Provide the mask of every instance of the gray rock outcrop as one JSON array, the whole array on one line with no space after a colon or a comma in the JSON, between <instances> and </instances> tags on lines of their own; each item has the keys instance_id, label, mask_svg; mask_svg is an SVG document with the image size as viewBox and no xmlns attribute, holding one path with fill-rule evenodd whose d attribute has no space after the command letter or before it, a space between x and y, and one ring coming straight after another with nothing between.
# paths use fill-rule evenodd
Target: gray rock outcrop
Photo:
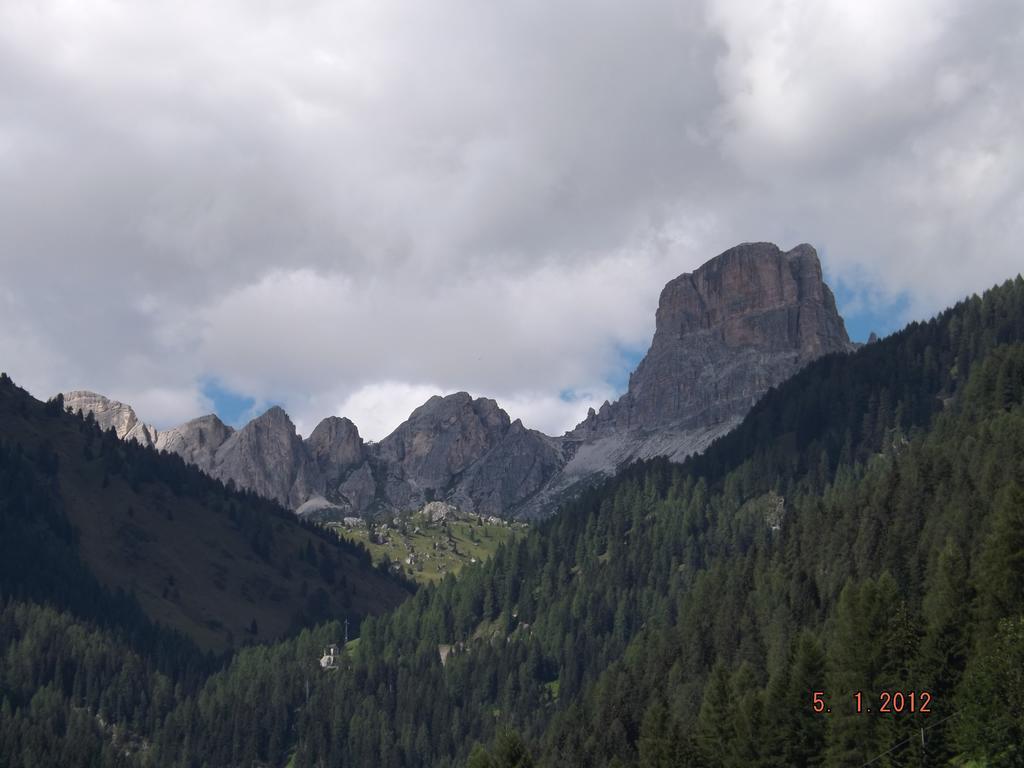
<instances>
[{"instance_id":1,"label":"gray rock outcrop","mask_svg":"<svg viewBox=\"0 0 1024 768\"><path fill-rule=\"evenodd\" d=\"M251 490L263 496L277 500L293 509L298 507L317 491L320 485L318 471L289 417L281 407L274 406L229 436L216 452L210 474L224 481L233 480L237 486Z\"/></svg>"},{"instance_id":2,"label":"gray rock outcrop","mask_svg":"<svg viewBox=\"0 0 1024 768\"><path fill-rule=\"evenodd\" d=\"M520 509L544 488L565 464L559 440L528 429L517 418L504 434L502 440L476 462L467 472L451 496L459 506L481 515L507 516L511 511Z\"/></svg>"},{"instance_id":3,"label":"gray rock outcrop","mask_svg":"<svg viewBox=\"0 0 1024 768\"><path fill-rule=\"evenodd\" d=\"M140 421L132 407L124 403L107 398L90 391L76 390L63 393L65 408L69 408L76 413L80 411L84 414L92 413L99 426L105 430L112 428L121 439L138 441L142 445L152 446L155 442L157 429Z\"/></svg>"},{"instance_id":4,"label":"gray rock outcrop","mask_svg":"<svg viewBox=\"0 0 1024 768\"><path fill-rule=\"evenodd\" d=\"M366 459L366 450L357 428L348 418L328 417L321 421L306 440L306 445L311 457L327 486L335 487L341 483L353 468L362 465Z\"/></svg>"},{"instance_id":5,"label":"gray rock outcrop","mask_svg":"<svg viewBox=\"0 0 1024 768\"><path fill-rule=\"evenodd\" d=\"M509 429L510 417L492 400L481 398L474 400L468 393L460 392L446 397L434 396L412 413L408 420L377 445L376 462L386 468L385 488L387 501L396 508L404 508L447 497L453 489L457 479L498 444Z\"/></svg>"},{"instance_id":6,"label":"gray rock outcrop","mask_svg":"<svg viewBox=\"0 0 1024 768\"><path fill-rule=\"evenodd\" d=\"M702 450L738 424L754 404L770 388L790 377L807 363L825 354L853 350L830 288L824 283L817 252L805 243L785 253L772 243L747 243L729 249L694 271L671 280L662 291L656 315L656 328L650 349L630 377L627 392L618 400L593 411L561 440L567 463L538 496L526 503L520 513L539 516L574 488L634 460L664 455L677 461Z\"/></svg>"},{"instance_id":7,"label":"gray rock outcrop","mask_svg":"<svg viewBox=\"0 0 1024 768\"><path fill-rule=\"evenodd\" d=\"M658 430L670 423L695 428L741 417L769 387L786 379L806 363L829 352L844 351L852 348L831 292L824 283L817 254L810 245L801 245L786 253L769 243L750 243L730 249L696 270L671 280L662 291L656 316L656 330L650 349L631 376L626 395L587 418L572 434L585 438L610 432Z\"/></svg>"},{"instance_id":8,"label":"gray rock outcrop","mask_svg":"<svg viewBox=\"0 0 1024 768\"><path fill-rule=\"evenodd\" d=\"M180 455L185 461L194 464L211 475L217 463L216 458L217 452L234 432L232 428L226 425L213 413L192 420L172 429L158 432L155 441L155 448Z\"/></svg>"}]
</instances>

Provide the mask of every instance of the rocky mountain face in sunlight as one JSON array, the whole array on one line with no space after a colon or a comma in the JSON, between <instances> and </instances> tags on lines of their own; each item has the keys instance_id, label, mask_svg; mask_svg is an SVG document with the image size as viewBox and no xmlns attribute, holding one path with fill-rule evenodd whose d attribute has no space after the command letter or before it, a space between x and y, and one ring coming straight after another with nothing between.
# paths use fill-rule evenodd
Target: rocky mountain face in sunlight
<instances>
[{"instance_id":1,"label":"rocky mountain face in sunlight","mask_svg":"<svg viewBox=\"0 0 1024 768\"><path fill-rule=\"evenodd\" d=\"M133 439L143 445L154 446L157 429L141 422L131 406L121 402L113 400L92 392L79 390L63 393L65 406L75 412L92 413L96 421L103 430L114 429L119 438L129 440Z\"/></svg>"}]
</instances>

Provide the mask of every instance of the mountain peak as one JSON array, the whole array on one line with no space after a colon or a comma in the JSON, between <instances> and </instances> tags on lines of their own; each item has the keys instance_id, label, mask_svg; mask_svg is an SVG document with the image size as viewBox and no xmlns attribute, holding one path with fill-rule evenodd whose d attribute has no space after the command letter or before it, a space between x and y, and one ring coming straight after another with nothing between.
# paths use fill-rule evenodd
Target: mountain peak
<instances>
[{"instance_id":1,"label":"mountain peak","mask_svg":"<svg viewBox=\"0 0 1024 768\"><path fill-rule=\"evenodd\" d=\"M309 460L303 449L303 445L289 416L280 406L275 405L228 437L217 450L212 473L223 480L232 479L241 486L295 508L307 498L314 483Z\"/></svg>"},{"instance_id":2,"label":"mountain peak","mask_svg":"<svg viewBox=\"0 0 1024 768\"><path fill-rule=\"evenodd\" d=\"M179 454L184 460L197 466L208 473L212 473L215 462L216 452L234 432L233 428L223 423L216 414L208 414L189 421L177 427L159 433L154 445L157 449Z\"/></svg>"},{"instance_id":3,"label":"mountain peak","mask_svg":"<svg viewBox=\"0 0 1024 768\"><path fill-rule=\"evenodd\" d=\"M118 436L125 440L135 440L144 445L151 446L155 444L158 432L155 427L142 423L131 406L88 390L72 390L62 394L66 408L71 408L72 412L92 413L97 423L104 430L113 428Z\"/></svg>"},{"instance_id":4,"label":"mountain peak","mask_svg":"<svg viewBox=\"0 0 1024 768\"><path fill-rule=\"evenodd\" d=\"M355 424L346 417L331 416L323 419L304 442L328 486L337 486L350 469L363 463L366 457L366 448Z\"/></svg>"},{"instance_id":5,"label":"mountain peak","mask_svg":"<svg viewBox=\"0 0 1024 768\"><path fill-rule=\"evenodd\" d=\"M291 425L292 421L286 411L279 405L271 405L265 412L255 418L253 421L259 422L278 421L286 422Z\"/></svg>"},{"instance_id":6,"label":"mountain peak","mask_svg":"<svg viewBox=\"0 0 1024 768\"><path fill-rule=\"evenodd\" d=\"M829 352L849 351L852 347L830 289L824 282L816 249L805 243L785 252L771 242L742 243L721 253L691 273L684 273L667 283L660 295L654 337L649 351L631 375L627 392L621 399L588 416L570 435L579 439L615 433L662 432L667 428L703 433L695 442L680 437L679 446L668 454L679 458L702 447L710 438L733 426L768 388L782 382L809 361ZM657 443L640 449L640 455L664 453L664 439L659 437Z\"/></svg>"},{"instance_id":7,"label":"mountain peak","mask_svg":"<svg viewBox=\"0 0 1024 768\"><path fill-rule=\"evenodd\" d=\"M842 318L838 314L832 293L823 281L820 263L814 247L804 244L784 253L773 243L747 243L726 250L691 273L685 273L667 283L660 295L652 350L676 337L701 331L717 331L724 343L731 347L768 346L773 350L794 349L806 357L850 347Z\"/></svg>"}]
</instances>

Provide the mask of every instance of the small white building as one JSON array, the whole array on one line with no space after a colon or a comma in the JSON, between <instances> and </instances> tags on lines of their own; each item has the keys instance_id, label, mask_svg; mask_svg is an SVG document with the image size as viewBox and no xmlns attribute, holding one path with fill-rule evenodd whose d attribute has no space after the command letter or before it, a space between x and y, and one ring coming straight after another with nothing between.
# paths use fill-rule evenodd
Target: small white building
<instances>
[{"instance_id":1,"label":"small white building","mask_svg":"<svg viewBox=\"0 0 1024 768\"><path fill-rule=\"evenodd\" d=\"M320 661L321 668L324 670L337 669L340 657L340 651L337 645L332 644L323 649L323 655Z\"/></svg>"}]
</instances>

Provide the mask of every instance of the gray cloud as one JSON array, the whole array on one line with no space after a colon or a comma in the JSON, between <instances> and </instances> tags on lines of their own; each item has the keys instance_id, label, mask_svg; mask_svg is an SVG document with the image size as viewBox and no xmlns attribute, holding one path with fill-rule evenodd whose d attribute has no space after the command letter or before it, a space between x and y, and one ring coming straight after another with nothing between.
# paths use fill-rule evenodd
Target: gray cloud
<instances>
[{"instance_id":1,"label":"gray cloud","mask_svg":"<svg viewBox=\"0 0 1024 768\"><path fill-rule=\"evenodd\" d=\"M84 385L135 403L145 418L167 425L212 407L201 386L212 378L261 402L282 401L305 430L328 412L345 412L378 438L429 391L464 389L498 398L527 423L558 432L613 392L628 350L642 350L650 337L658 291L666 280L741 240L812 241L823 254L829 275L877 307L905 295L909 316L922 316L1022 269L1017 245L1024 235L1024 148L1019 77L1024 68L1024 9L1011 0L747 3L737 0L484 4L468 2L208 3L14 2L0 8L0 365L38 395Z\"/></svg>"}]
</instances>

